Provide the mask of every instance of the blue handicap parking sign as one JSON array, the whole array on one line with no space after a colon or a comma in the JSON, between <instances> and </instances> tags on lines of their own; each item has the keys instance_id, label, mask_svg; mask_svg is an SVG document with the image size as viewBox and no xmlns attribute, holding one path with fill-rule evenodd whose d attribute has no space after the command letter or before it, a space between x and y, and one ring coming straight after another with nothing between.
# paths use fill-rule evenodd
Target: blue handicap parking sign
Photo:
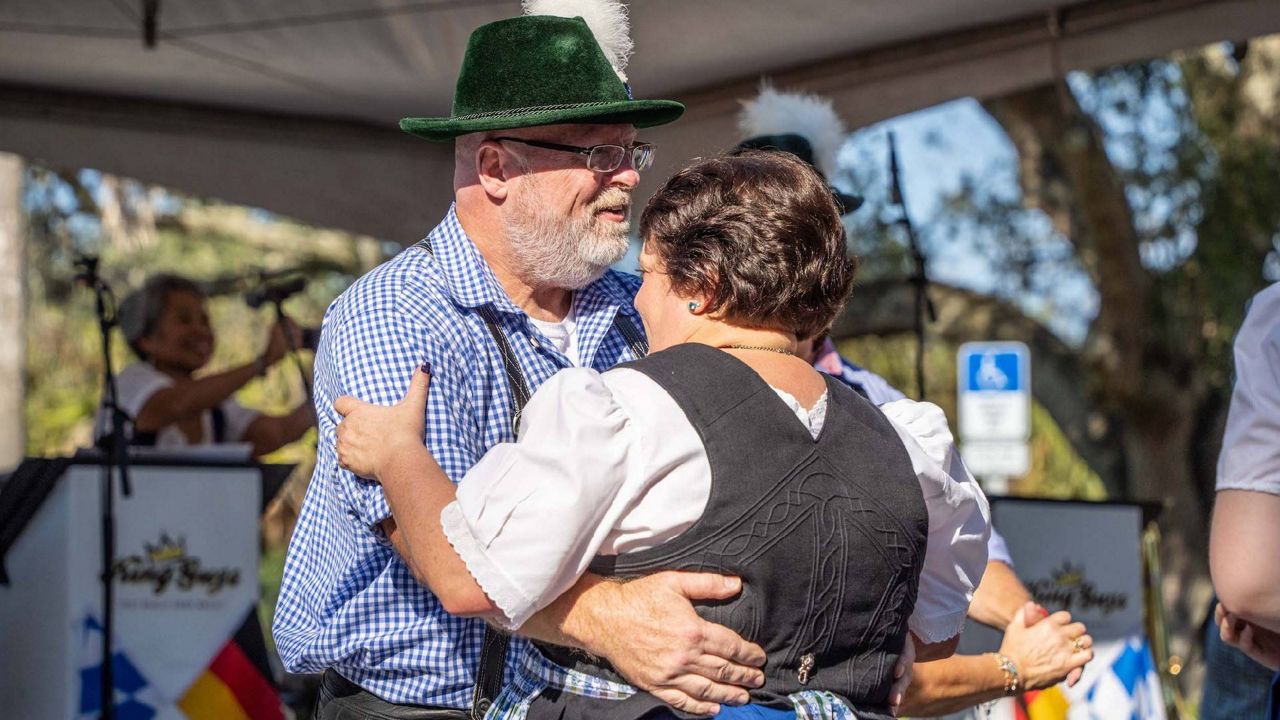
<instances>
[{"instance_id":1,"label":"blue handicap parking sign","mask_svg":"<svg viewBox=\"0 0 1280 720\"><path fill-rule=\"evenodd\" d=\"M973 352L967 355L966 375L967 379L965 390L972 392L985 391L1008 392L1022 392L1022 354L1015 350L991 350Z\"/></svg>"}]
</instances>

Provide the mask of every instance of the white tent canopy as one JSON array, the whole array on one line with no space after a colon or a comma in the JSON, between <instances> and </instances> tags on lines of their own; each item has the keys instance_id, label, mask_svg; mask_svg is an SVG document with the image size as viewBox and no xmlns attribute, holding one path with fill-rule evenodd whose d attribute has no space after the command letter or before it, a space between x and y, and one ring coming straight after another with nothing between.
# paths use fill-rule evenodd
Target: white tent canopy
<instances>
[{"instance_id":1,"label":"white tent canopy","mask_svg":"<svg viewBox=\"0 0 1280 720\"><path fill-rule=\"evenodd\" d=\"M143 0L6 0L0 7L0 149L59 166L92 167L197 194L265 208L320 225L344 228L402 242L414 241L432 227L451 198L452 148L411 138L395 129L400 116L448 115L455 76L471 29L521 11L514 0L298 0L285 4L242 0L158 1L156 45L143 47ZM736 143L737 99L753 95L761 77L770 76L778 85L824 93L854 127L958 97L986 96L1045 81L1062 69L1088 68L1149 57L1213 41L1246 38L1280 30L1280 3L1275 0L856 0L632 0L631 11L636 52L628 72L637 97L679 98L690 108L681 122L644 133L659 146L659 162L642 191L691 157Z\"/></svg>"}]
</instances>

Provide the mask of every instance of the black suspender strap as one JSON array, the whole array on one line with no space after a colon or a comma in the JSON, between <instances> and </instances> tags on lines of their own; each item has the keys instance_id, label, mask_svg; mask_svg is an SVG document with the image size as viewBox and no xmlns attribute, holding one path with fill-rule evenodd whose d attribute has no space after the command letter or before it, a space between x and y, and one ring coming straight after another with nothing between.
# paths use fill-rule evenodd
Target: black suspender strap
<instances>
[{"instance_id":1,"label":"black suspender strap","mask_svg":"<svg viewBox=\"0 0 1280 720\"><path fill-rule=\"evenodd\" d=\"M632 323L620 313L615 316L614 327L628 344L634 359L638 360L645 357L648 353L648 346L646 338L640 333Z\"/></svg>"},{"instance_id":2,"label":"black suspender strap","mask_svg":"<svg viewBox=\"0 0 1280 720\"><path fill-rule=\"evenodd\" d=\"M477 310L484 321L487 329L498 348L502 360L507 381L513 400L512 432L513 437L517 435L523 408L531 397L531 391L516 358L514 351L500 326L496 313L491 305L482 305Z\"/></svg>"},{"instance_id":3,"label":"black suspender strap","mask_svg":"<svg viewBox=\"0 0 1280 720\"><path fill-rule=\"evenodd\" d=\"M485 630L470 712L473 720L481 720L501 690L509 639L507 634L487 625ZM499 350L513 403L512 429L513 437L517 434L523 409L532 393L508 339L502 329L496 312L491 305L482 305L477 310ZM647 355L648 346L644 337L630 321L618 314L615 318L613 325L626 341L635 360ZM414 245L432 255L434 251L427 237Z\"/></svg>"},{"instance_id":4,"label":"black suspender strap","mask_svg":"<svg viewBox=\"0 0 1280 720\"><path fill-rule=\"evenodd\" d=\"M470 717L476 720L482 719L501 690L510 636L486 624L470 708ZM520 415L531 394L530 390L510 345L498 322L496 314L491 306L485 305L479 308L480 315L499 349L513 402L512 436L518 431ZM434 252L428 238L424 238L415 246L434 256Z\"/></svg>"}]
</instances>

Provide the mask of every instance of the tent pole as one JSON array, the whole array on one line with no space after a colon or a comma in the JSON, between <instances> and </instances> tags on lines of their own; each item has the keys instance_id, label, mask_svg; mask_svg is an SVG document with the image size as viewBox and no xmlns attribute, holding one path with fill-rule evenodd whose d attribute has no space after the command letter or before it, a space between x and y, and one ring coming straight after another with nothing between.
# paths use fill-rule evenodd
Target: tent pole
<instances>
[{"instance_id":1,"label":"tent pole","mask_svg":"<svg viewBox=\"0 0 1280 720\"><path fill-rule=\"evenodd\" d=\"M24 175L24 162L20 156L0 152L0 419L0 473L9 472L19 464L24 454L24 369L26 345L25 318L26 233L21 201Z\"/></svg>"}]
</instances>

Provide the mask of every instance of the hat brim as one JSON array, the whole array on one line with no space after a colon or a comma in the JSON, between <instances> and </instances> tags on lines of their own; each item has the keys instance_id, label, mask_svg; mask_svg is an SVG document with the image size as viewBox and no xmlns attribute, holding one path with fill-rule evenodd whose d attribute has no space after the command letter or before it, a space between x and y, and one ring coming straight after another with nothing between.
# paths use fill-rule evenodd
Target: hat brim
<instances>
[{"instance_id":1,"label":"hat brim","mask_svg":"<svg viewBox=\"0 0 1280 720\"><path fill-rule=\"evenodd\" d=\"M846 215L855 211L863 204L864 200L862 196L845 193L832 187L831 191L834 198L842 215Z\"/></svg>"},{"instance_id":2,"label":"hat brim","mask_svg":"<svg viewBox=\"0 0 1280 720\"><path fill-rule=\"evenodd\" d=\"M400 121L400 128L407 133L432 141L445 141L470 133L559 124L629 124L641 129L666 124L680 118L685 108L681 103L668 100L631 100L519 109L471 116L439 118L405 118Z\"/></svg>"}]
</instances>

